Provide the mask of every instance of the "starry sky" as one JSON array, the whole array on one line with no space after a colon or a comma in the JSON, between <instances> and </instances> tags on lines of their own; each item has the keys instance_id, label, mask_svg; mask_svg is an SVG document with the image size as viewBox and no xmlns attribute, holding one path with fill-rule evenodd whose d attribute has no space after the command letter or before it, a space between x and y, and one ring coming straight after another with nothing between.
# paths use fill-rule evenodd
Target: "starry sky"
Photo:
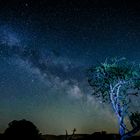
<instances>
[{"instance_id":1,"label":"starry sky","mask_svg":"<svg viewBox=\"0 0 140 140\"><path fill-rule=\"evenodd\" d=\"M100 102L91 95L92 91L87 82L86 71L90 66L94 65L108 57L125 57L133 61L140 62L140 7L138 1L120 0L93 0L28 0L0 0L0 132L3 132L7 128L7 124L13 120L26 119L32 121L39 129L44 134L48 133L53 134L64 134L66 128L70 134L73 128L77 128L77 133L91 133L104 130L110 133L118 133L118 128L117 121L111 108L107 105Z\"/></svg>"}]
</instances>

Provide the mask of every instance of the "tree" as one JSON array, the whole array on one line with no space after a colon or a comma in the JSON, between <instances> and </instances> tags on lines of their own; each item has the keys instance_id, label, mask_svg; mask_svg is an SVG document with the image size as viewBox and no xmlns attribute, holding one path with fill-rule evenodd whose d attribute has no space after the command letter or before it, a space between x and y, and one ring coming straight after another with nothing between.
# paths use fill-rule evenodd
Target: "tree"
<instances>
[{"instance_id":1,"label":"tree","mask_svg":"<svg viewBox=\"0 0 140 140\"><path fill-rule=\"evenodd\" d=\"M66 131L65 140L72 140L75 134L76 130L76 128L75 128L71 131L73 131L72 135L69 136L67 130Z\"/></svg>"},{"instance_id":2,"label":"tree","mask_svg":"<svg viewBox=\"0 0 140 140\"><path fill-rule=\"evenodd\" d=\"M111 59L107 60L107 58L104 63L100 63L100 65L95 66L88 69L88 81L89 85L93 88L93 95L97 97L99 99L104 103L109 103L111 104L116 115L118 119L119 127L119 133L121 137L121 140L124 140L132 136L140 130L140 113L138 112L131 112L132 107L131 104L133 101L131 100L131 96L138 96L140 88L140 66L133 63L128 62L125 58L118 59L114 58L115 59ZM128 130L127 125L125 122L125 119L129 119L129 121L132 127L132 130Z\"/></svg>"},{"instance_id":3,"label":"tree","mask_svg":"<svg viewBox=\"0 0 140 140\"><path fill-rule=\"evenodd\" d=\"M4 137L6 140L10 140L12 139L17 140L21 139L19 140L26 140L24 139L33 140L41 140L41 138L39 132L39 131L33 123L29 121L22 119L24 120L18 120L20 121L15 120L11 122L8 124L8 128L7 128L4 133Z\"/></svg>"}]
</instances>

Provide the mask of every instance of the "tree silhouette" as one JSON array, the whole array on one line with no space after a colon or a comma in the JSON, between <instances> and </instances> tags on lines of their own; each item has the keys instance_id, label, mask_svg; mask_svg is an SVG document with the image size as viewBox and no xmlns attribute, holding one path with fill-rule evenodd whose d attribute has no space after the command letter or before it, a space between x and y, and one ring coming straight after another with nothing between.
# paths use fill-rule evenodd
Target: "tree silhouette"
<instances>
[{"instance_id":1,"label":"tree silhouette","mask_svg":"<svg viewBox=\"0 0 140 140\"><path fill-rule=\"evenodd\" d=\"M71 131L73 132L72 135L68 136L68 133L66 129L66 131L65 140L72 140L75 134L76 130L76 128L75 128Z\"/></svg>"},{"instance_id":2,"label":"tree silhouette","mask_svg":"<svg viewBox=\"0 0 140 140\"><path fill-rule=\"evenodd\" d=\"M33 123L29 121L22 119L24 120L18 120L20 121L15 120L11 122L8 124L8 128L5 130L4 134L4 138L7 140L12 140L10 139L17 140L41 140L40 136L39 131Z\"/></svg>"},{"instance_id":3,"label":"tree silhouette","mask_svg":"<svg viewBox=\"0 0 140 140\"><path fill-rule=\"evenodd\" d=\"M88 70L88 81L89 85L93 88L93 95L95 96L104 103L104 102L111 103L115 113L118 119L119 127L119 133L121 136L121 140L127 139L128 138L132 136L140 130L140 113L136 112L132 113L130 110L131 104L132 103L131 96L138 96L140 88L140 66L133 63L129 63L125 58L118 59L114 59L116 58L108 60L106 59L104 63L100 63L100 65L93 67ZM132 130L128 130L124 120L127 118L129 118L130 123L132 126Z\"/></svg>"}]
</instances>

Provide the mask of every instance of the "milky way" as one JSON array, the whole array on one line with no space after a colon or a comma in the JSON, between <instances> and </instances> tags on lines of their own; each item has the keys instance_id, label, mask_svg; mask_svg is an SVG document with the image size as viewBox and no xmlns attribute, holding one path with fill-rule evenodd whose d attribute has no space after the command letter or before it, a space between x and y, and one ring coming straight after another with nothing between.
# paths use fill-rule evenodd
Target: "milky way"
<instances>
[{"instance_id":1,"label":"milky way","mask_svg":"<svg viewBox=\"0 0 140 140\"><path fill-rule=\"evenodd\" d=\"M110 107L100 102L91 95L92 91L87 82L86 72L89 67L105 60L106 57L125 57L133 61L139 62L140 51L139 46L140 42L139 15L139 11L136 3L132 4L127 3L124 1L115 3L94 1L91 5L90 1L74 2L54 2L42 0L37 2L23 0L22 2L17 1L11 2L0 2L0 70L0 119L1 125L0 130L3 132L7 125L11 120L24 118L33 121L43 133L47 133L60 134L65 133L65 129L68 129L69 133L75 127L79 133L91 133L95 131L100 131L104 130L110 132L117 132L117 127L116 119ZM138 103L133 106L138 107Z\"/></svg>"}]
</instances>

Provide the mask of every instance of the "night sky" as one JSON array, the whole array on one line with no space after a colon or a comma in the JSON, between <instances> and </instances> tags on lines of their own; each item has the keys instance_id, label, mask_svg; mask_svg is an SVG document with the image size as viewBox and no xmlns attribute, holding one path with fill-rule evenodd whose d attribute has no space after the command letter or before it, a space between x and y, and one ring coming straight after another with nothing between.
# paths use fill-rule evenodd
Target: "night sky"
<instances>
[{"instance_id":1,"label":"night sky","mask_svg":"<svg viewBox=\"0 0 140 140\"><path fill-rule=\"evenodd\" d=\"M129 60L140 62L140 5L138 1L120 0L72 0L21 0L0 0L0 132L3 132L7 128L7 124L13 120L26 119L32 121L39 129L43 134L47 133L54 134L64 134L66 128L70 134L73 128L77 128L77 133L91 133L104 130L110 133L114 132L118 132L117 120L114 115L112 109L107 105L105 105L100 102L91 95L92 91L87 82L86 71L89 67L96 64L101 61L104 61L106 57L125 57Z\"/></svg>"}]
</instances>

